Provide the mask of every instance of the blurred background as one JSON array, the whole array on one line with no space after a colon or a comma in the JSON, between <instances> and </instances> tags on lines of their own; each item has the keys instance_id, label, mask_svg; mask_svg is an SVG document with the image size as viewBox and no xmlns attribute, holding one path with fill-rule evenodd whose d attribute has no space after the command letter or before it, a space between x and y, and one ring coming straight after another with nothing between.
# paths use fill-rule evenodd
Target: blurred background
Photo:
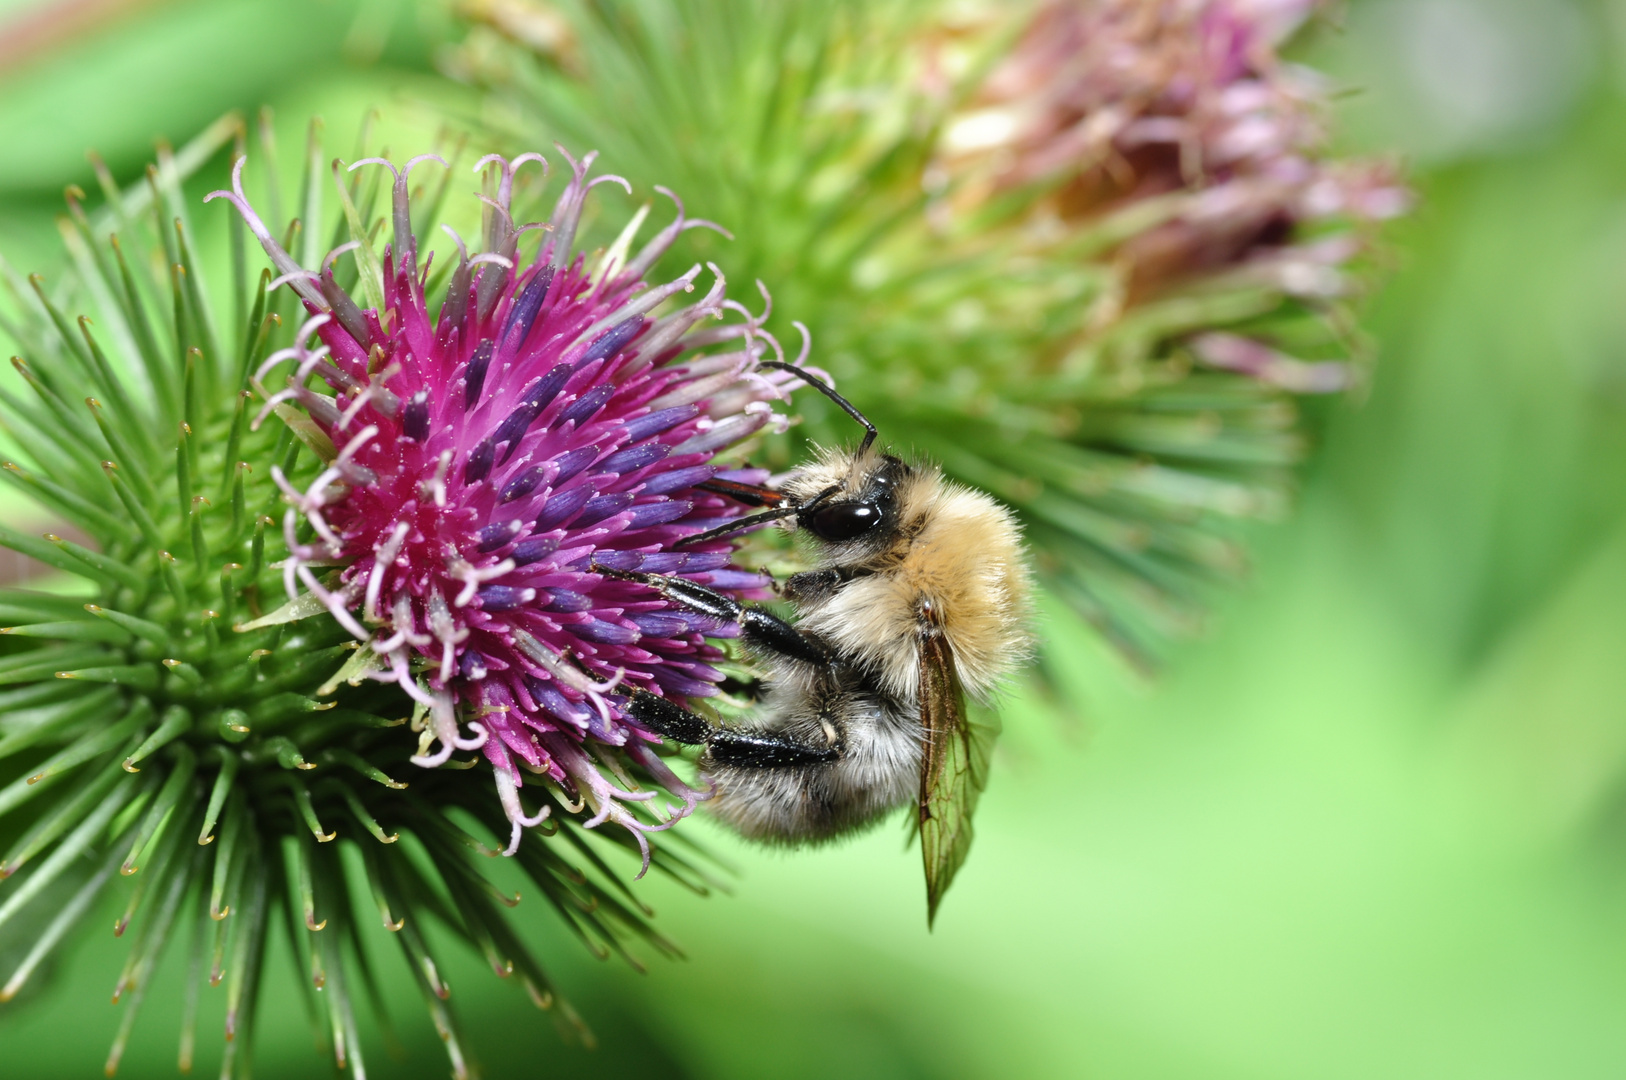
<instances>
[{"instance_id":1,"label":"blurred background","mask_svg":"<svg viewBox=\"0 0 1626 1080\"><path fill-rule=\"evenodd\" d=\"M696 831L735 867L731 895L699 898L657 879L641 889L688 960L651 959L647 974L591 958L542 910L528 928L599 1041L587 1050L467 954L448 976L486 1075L981 1077L1020 1075L1129 1078L1614 1077L1626 1059L1626 378L1626 3L1576 0L1353 0L1298 51L1341 85L1341 140L1353 150L1404 154L1419 208L1387 233L1392 274L1367 313L1380 358L1368 393L1325 410L1296 515L1257 534L1254 578L1227 597L1204 638L1180 647L1156 684L1130 673L1058 607L1046 608L1044 634L1066 662L1059 694L1011 701L972 856L930 935L923 926L918 861L892 827L832 850L787 856L746 848L704 823ZM137 176L157 137L181 142L228 109L270 105L292 139L320 112L337 147L375 105L398 152L430 140L446 112L476 114L478 97L436 73L456 24L442 6L400 0L0 1L0 254L23 272L60 265L54 220L65 183L94 187L84 151L94 146L118 176ZM119 1013L106 1003L124 948L98 929L22 999L0 1010L0 1062L9 1077L87 1077L99 1071ZM286 965L274 964L256 1057L262 1077L321 1073ZM121 1075L171 1075L182 958L173 956L152 990ZM399 1038L366 1034L377 1075L444 1076L447 1066L407 986L393 998Z\"/></svg>"}]
</instances>

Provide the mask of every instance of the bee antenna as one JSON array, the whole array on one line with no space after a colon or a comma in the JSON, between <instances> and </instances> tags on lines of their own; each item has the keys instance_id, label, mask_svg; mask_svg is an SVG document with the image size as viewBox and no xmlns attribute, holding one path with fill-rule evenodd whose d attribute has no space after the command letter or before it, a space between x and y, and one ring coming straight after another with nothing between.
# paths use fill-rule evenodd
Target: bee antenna
<instances>
[{"instance_id":1,"label":"bee antenna","mask_svg":"<svg viewBox=\"0 0 1626 1080\"><path fill-rule=\"evenodd\" d=\"M827 397L866 429L866 434L857 452L861 455L868 450L878 436L878 431L869 419L846 399L837 392L829 383L810 374L806 370L781 361L760 361L758 367L784 370L795 376Z\"/></svg>"},{"instance_id":2,"label":"bee antenna","mask_svg":"<svg viewBox=\"0 0 1626 1080\"><path fill-rule=\"evenodd\" d=\"M759 513L739 518L725 524L703 532L679 538L670 546L677 548L725 537L759 524L795 515L802 507L788 505Z\"/></svg>"},{"instance_id":3,"label":"bee antenna","mask_svg":"<svg viewBox=\"0 0 1626 1080\"><path fill-rule=\"evenodd\" d=\"M822 505L840 492L842 484L836 483L825 489L804 503L789 503L756 514L743 517L701 533L683 537L672 543L674 548L725 537L759 524L805 513Z\"/></svg>"}]
</instances>

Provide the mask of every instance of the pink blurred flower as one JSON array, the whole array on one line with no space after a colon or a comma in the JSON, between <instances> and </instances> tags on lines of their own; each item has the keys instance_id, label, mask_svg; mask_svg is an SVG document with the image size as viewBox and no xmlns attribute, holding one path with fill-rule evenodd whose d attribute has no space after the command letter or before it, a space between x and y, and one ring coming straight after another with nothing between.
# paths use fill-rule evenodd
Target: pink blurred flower
<instances>
[{"instance_id":1,"label":"pink blurred flower","mask_svg":"<svg viewBox=\"0 0 1626 1080\"><path fill-rule=\"evenodd\" d=\"M1037 9L1015 41L945 126L934 171L957 182L941 213L962 213L1017 188L1048 187L1029 219L1061 221L1069 236L1107 221L1133 224L1104 230L1102 243L1122 277L1116 296L1093 320L1098 330L1138 303L1192 287L1255 286L1310 303L1344 295L1352 288L1343 267L1365 247L1347 227L1392 217L1406 210L1411 199L1387 163L1329 160L1322 118L1327 89L1321 76L1282 60L1276 50L1321 5L1315 0L1052 0ZM1288 388L1340 389L1348 382L1323 376ZM1254 365L1262 379L1288 368Z\"/></svg>"}]
</instances>

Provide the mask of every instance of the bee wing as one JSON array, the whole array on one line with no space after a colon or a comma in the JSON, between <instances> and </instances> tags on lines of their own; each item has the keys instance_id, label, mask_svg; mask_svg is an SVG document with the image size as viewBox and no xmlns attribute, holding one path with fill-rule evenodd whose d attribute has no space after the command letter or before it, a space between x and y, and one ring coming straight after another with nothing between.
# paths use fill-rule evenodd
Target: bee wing
<instances>
[{"instance_id":1,"label":"bee wing","mask_svg":"<svg viewBox=\"0 0 1626 1080\"><path fill-rule=\"evenodd\" d=\"M972 837L971 816L986 781L991 748L999 730L997 723L982 724L969 721L964 695L950 647L941 635L929 634L922 637L920 656L919 705L925 734L919 807L919 825L927 890L929 927L944 893L967 855Z\"/></svg>"}]
</instances>

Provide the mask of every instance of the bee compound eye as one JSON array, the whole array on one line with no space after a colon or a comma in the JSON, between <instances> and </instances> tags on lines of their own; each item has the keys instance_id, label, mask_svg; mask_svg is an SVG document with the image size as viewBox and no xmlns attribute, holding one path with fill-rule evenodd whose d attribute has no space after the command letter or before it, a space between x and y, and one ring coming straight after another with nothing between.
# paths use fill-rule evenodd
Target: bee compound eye
<instances>
[{"instance_id":1,"label":"bee compound eye","mask_svg":"<svg viewBox=\"0 0 1626 1080\"><path fill-rule=\"evenodd\" d=\"M844 541L853 539L868 531L881 519L880 508L868 503L847 502L828 505L817 510L802 521L803 527L822 539L829 541Z\"/></svg>"}]
</instances>

